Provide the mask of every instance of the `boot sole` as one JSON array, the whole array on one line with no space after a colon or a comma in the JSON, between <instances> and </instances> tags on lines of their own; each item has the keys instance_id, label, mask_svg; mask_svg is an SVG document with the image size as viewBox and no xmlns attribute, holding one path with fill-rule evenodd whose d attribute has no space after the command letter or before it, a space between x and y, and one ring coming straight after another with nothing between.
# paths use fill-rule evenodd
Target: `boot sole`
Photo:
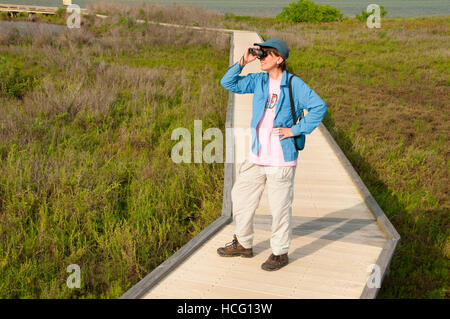
<instances>
[{"instance_id":1,"label":"boot sole","mask_svg":"<svg viewBox=\"0 0 450 319\"><path fill-rule=\"evenodd\" d=\"M227 254L221 253L218 251L217 250L218 255L222 257L236 257L240 256L245 258L249 258L253 257L253 253L249 254L239 253Z\"/></svg>"},{"instance_id":2,"label":"boot sole","mask_svg":"<svg viewBox=\"0 0 450 319\"><path fill-rule=\"evenodd\" d=\"M280 266L281 267L270 268L266 266L263 265L265 264L261 265L261 268L266 271L275 271L280 269L286 266L287 264Z\"/></svg>"}]
</instances>

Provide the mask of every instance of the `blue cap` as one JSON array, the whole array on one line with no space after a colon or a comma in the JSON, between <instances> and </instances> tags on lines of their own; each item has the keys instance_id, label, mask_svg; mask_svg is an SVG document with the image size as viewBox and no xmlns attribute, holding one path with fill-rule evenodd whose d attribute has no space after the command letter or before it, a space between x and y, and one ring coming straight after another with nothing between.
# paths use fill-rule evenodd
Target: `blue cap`
<instances>
[{"instance_id":1,"label":"blue cap","mask_svg":"<svg viewBox=\"0 0 450 319\"><path fill-rule=\"evenodd\" d=\"M269 39L263 43L254 43L254 45L258 45L261 47L267 47L276 48L282 55L285 59L287 59L289 55L289 50L287 45L283 40L276 38L272 38L270 39Z\"/></svg>"}]
</instances>

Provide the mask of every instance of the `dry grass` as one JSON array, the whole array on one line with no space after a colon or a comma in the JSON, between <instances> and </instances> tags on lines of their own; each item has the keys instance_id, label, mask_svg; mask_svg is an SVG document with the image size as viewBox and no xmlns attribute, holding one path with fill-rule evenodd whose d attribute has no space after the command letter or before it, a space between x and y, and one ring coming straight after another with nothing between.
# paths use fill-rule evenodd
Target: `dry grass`
<instances>
[{"instance_id":1,"label":"dry grass","mask_svg":"<svg viewBox=\"0 0 450 319\"><path fill-rule=\"evenodd\" d=\"M114 20L124 16L135 20L138 19L146 19L149 21L156 21L168 23L187 25L195 25L202 26L211 25L222 19L224 15L216 12L192 7L168 6L149 4L144 3L136 6L132 6L124 4L101 1L94 3L90 3L85 7L91 12L100 13L109 16Z\"/></svg>"}]
</instances>

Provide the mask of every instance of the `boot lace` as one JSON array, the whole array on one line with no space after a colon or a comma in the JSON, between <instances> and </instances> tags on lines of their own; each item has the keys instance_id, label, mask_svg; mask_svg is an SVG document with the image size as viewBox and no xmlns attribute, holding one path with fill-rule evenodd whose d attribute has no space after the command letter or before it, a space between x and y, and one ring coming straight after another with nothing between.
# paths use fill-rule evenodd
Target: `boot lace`
<instances>
[{"instance_id":1,"label":"boot lace","mask_svg":"<svg viewBox=\"0 0 450 319\"><path fill-rule=\"evenodd\" d=\"M226 247L230 247L232 246L235 250L237 247L238 241L235 237L232 241L232 242L227 243L225 246Z\"/></svg>"}]
</instances>

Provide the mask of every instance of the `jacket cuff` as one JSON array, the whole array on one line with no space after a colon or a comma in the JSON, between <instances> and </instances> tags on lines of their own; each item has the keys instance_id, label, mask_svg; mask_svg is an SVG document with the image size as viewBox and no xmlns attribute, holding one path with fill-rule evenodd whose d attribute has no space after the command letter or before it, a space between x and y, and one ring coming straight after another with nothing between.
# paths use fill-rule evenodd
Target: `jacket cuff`
<instances>
[{"instance_id":1,"label":"jacket cuff","mask_svg":"<svg viewBox=\"0 0 450 319\"><path fill-rule=\"evenodd\" d=\"M298 136L302 134L303 133L305 133L301 130L300 125L301 127L301 122L291 127L291 130L294 136Z\"/></svg>"},{"instance_id":2,"label":"jacket cuff","mask_svg":"<svg viewBox=\"0 0 450 319\"><path fill-rule=\"evenodd\" d=\"M246 66L244 65L240 65L239 61L238 61L234 64L238 64L237 65L240 69L241 70Z\"/></svg>"}]
</instances>

